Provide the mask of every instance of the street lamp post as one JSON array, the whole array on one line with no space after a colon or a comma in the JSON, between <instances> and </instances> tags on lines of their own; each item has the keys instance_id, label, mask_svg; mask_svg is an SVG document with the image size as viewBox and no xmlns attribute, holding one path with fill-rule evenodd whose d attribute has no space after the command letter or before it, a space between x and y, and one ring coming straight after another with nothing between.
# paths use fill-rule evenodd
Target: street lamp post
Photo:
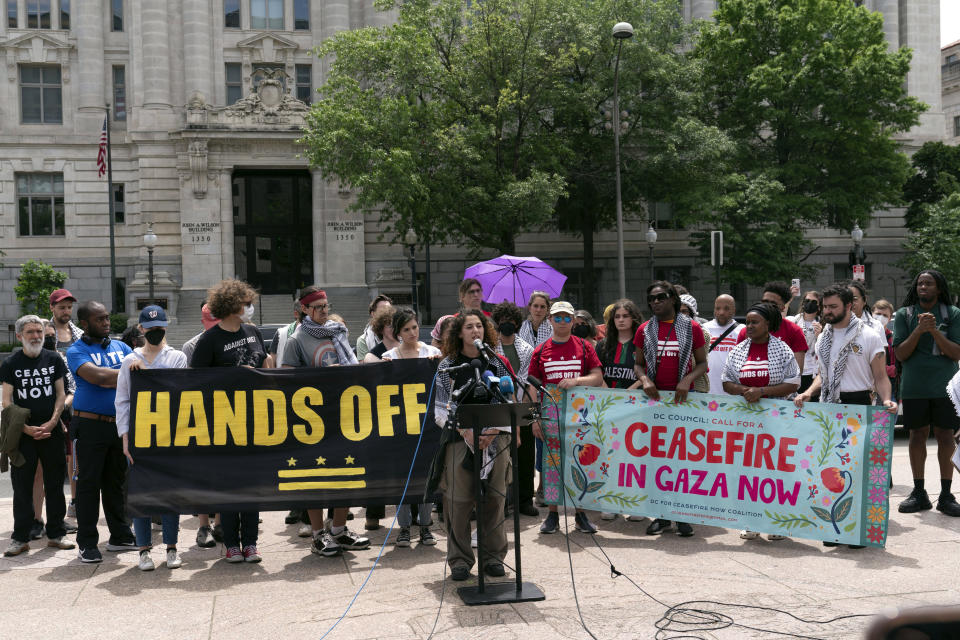
<instances>
[{"instance_id":1,"label":"street lamp post","mask_svg":"<svg viewBox=\"0 0 960 640\"><path fill-rule=\"evenodd\" d=\"M143 237L143 242L147 249L148 253L148 296L150 299L150 304L153 304L154 292L154 277L153 254L158 238L154 233L152 227L152 223L149 223L147 231Z\"/></svg>"},{"instance_id":2,"label":"street lamp post","mask_svg":"<svg viewBox=\"0 0 960 640\"><path fill-rule=\"evenodd\" d=\"M620 112L618 91L620 55L623 41L632 37L634 32L632 25L626 22L618 22L613 26L612 34L617 43L617 54L615 64L613 98L613 119L615 174L616 215L617 235L617 246L619 297L626 298L625 272L624 237L621 186L620 155Z\"/></svg>"},{"instance_id":3,"label":"street lamp post","mask_svg":"<svg viewBox=\"0 0 960 640\"><path fill-rule=\"evenodd\" d=\"M654 249L658 236L652 222L648 222L648 228L645 235L645 239L648 245L649 251L649 263L651 275L651 282L656 280L654 261Z\"/></svg>"},{"instance_id":4,"label":"street lamp post","mask_svg":"<svg viewBox=\"0 0 960 640\"><path fill-rule=\"evenodd\" d=\"M409 228L404 236L404 243L409 247L409 262L411 273L411 298L414 311L418 313L418 298L416 272L415 247L419 239L417 234L413 228Z\"/></svg>"}]
</instances>

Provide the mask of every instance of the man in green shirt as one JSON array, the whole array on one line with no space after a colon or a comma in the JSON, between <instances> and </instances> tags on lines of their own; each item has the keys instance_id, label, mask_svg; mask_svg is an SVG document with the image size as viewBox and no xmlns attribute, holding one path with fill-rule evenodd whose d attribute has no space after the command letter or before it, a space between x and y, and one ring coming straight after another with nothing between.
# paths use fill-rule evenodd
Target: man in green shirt
<instances>
[{"instance_id":1,"label":"man in green shirt","mask_svg":"<svg viewBox=\"0 0 960 640\"><path fill-rule=\"evenodd\" d=\"M914 488L910 496L899 505L899 512L910 513L933 508L923 484L926 457L926 444L932 424L938 444L938 459L941 475L941 491L936 508L949 516L960 517L960 507L950 490L953 471L951 457L955 449L954 432L960 425L960 419L947 395L946 386L957 370L960 359L960 309L951 305L947 282L940 272L926 269L916 277L904 303L894 317L894 341L895 353L902 366L900 391L905 426L909 432L909 456L914 479Z\"/></svg>"}]
</instances>

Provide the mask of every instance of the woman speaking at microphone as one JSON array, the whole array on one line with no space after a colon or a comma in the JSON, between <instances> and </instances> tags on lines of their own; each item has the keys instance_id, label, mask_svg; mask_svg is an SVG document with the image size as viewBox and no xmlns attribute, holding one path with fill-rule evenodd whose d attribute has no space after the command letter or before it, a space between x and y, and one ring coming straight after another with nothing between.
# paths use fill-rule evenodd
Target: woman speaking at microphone
<instances>
[{"instance_id":1,"label":"woman speaking at microphone","mask_svg":"<svg viewBox=\"0 0 960 640\"><path fill-rule=\"evenodd\" d=\"M481 361L481 372L489 371L500 377L509 378L513 371L503 358L489 358L474 345L474 340L480 340L492 349L496 339L494 328L480 310L465 310L455 319L443 348L444 357L438 368L435 414L437 423L444 430L439 461L441 477L439 485L442 490L448 545L447 559L453 580L462 581L468 578L475 559L471 544L470 514L475 508L481 525L482 538L479 542L480 567L490 577L504 576L503 560L507 551L507 540L503 520L504 505L508 474L510 470L509 435L491 428L482 432L479 443L481 451L472 452L474 434L468 425L455 423L458 404L493 404L499 402L488 393L469 393L461 398L454 398L454 390L462 390L475 376L471 361ZM487 482L486 500L476 505L472 455L484 455L486 460L481 474Z\"/></svg>"}]
</instances>

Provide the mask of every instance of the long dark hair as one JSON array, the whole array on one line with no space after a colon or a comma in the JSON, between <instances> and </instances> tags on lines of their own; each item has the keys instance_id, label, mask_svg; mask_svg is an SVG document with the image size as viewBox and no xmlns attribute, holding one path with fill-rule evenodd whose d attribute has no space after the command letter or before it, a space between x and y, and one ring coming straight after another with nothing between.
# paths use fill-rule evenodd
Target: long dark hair
<instances>
[{"instance_id":1,"label":"long dark hair","mask_svg":"<svg viewBox=\"0 0 960 640\"><path fill-rule=\"evenodd\" d=\"M917 284L920 276L925 275L929 275L934 279L938 289L938 302L949 306L952 304L946 277L940 272L933 269L927 269L918 273L912 282L904 300L903 307L910 307L916 305L919 301L917 290Z\"/></svg>"},{"instance_id":2,"label":"long dark hair","mask_svg":"<svg viewBox=\"0 0 960 640\"><path fill-rule=\"evenodd\" d=\"M495 347L497 339L495 329L491 321L479 310L472 309L463 311L454 318L448 334L442 349L444 356L451 359L455 359L459 355L463 348L463 342L460 334L467 318L473 316L480 318L484 329L484 342L491 347Z\"/></svg>"},{"instance_id":3,"label":"long dark hair","mask_svg":"<svg viewBox=\"0 0 960 640\"><path fill-rule=\"evenodd\" d=\"M643 321L643 316L638 306L632 301L628 299L619 299L613 303L606 326L607 330L604 339L598 343L597 350L602 360L610 357L616 353L616 349L619 343L619 333L615 325L614 318L617 311L623 309L629 313L632 319L632 331L635 333Z\"/></svg>"}]
</instances>

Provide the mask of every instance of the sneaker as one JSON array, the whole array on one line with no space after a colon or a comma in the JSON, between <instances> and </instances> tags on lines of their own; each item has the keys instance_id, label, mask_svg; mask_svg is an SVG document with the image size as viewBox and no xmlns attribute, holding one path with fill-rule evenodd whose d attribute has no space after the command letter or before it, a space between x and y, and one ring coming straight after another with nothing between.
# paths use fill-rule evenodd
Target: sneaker
<instances>
[{"instance_id":1,"label":"sneaker","mask_svg":"<svg viewBox=\"0 0 960 640\"><path fill-rule=\"evenodd\" d=\"M694 535L692 527L689 523L681 522L677 522L677 532L678 536L683 537L690 537Z\"/></svg>"},{"instance_id":2,"label":"sneaker","mask_svg":"<svg viewBox=\"0 0 960 640\"><path fill-rule=\"evenodd\" d=\"M313 533L311 525L307 523L301 524L299 528L297 533L298 537L312 537Z\"/></svg>"},{"instance_id":3,"label":"sneaker","mask_svg":"<svg viewBox=\"0 0 960 640\"><path fill-rule=\"evenodd\" d=\"M541 487L537 489L535 494L534 503L537 506L546 506L546 503L544 499L544 495L543 488Z\"/></svg>"},{"instance_id":4,"label":"sneaker","mask_svg":"<svg viewBox=\"0 0 960 640\"><path fill-rule=\"evenodd\" d=\"M395 542L395 546L400 547L407 547L411 546L411 540L410 531L409 527L402 527L398 534Z\"/></svg>"},{"instance_id":5,"label":"sneaker","mask_svg":"<svg viewBox=\"0 0 960 640\"><path fill-rule=\"evenodd\" d=\"M588 518L586 513L579 511L575 513L575 523L576 529L584 533L590 534L594 534L597 532L597 528Z\"/></svg>"},{"instance_id":6,"label":"sneaker","mask_svg":"<svg viewBox=\"0 0 960 640\"><path fill-rule=\"evenodd\" d=\"M77 525L64 520L64 529L66 533L77 533L78 529Z\"/></svg>"},{"instance_id":7,"label":"sneaker","mask_svg":"<svg viewBox=\"0 0 960 640\"><path fill-rule=\"evenodd\" d=\"M151 529L154 531L162 531L162 519L158 516L151 516Z\"/></svg>"},{"instance_id":8,"label":"sneaker","mask_svg":"<svg viewBox=\"0 0 960 640\"><path fill-rule=\"evenodd\" d=\"M198 547L205 548L212 548L217 544L210 526L202 526L197 530L196 541Z\"/></svg>"},{"instance_id":9,"label":"sneaker","mask_svg":"<svg viewBox=\"0 0 960 640\"><path fill-rule=\"evenodd\" d=\"M224 543L223 534L223 528L221 524L215 524L212 530L212 536L215 542L223 544Z\"/></svg>"},{"instance_id":10,"label":"sneaker","mask_svg":"<svg viewBox=\"0 0 960 640\"><path fill-rule=\"evenodd\" d=\"M130 539L131 540L124 540L116 541L110 540L106 545L106 550L113 552L121 552L133 550L137 548L137 546L134 540Z\"/></svg>"},{"instance_id":11,"label":"sneaker","mask_svg":"<svg viewBox=\"0 0 960 640\"><path fill-rule=\"evenodd\" d=\"M457 565L451 569L451 576L452 580L457 581L463 581L467 580L470 576L470 570L468 566L464 565Z\"/></svg>"},{"instance_id":12,"label":"sneaker","mask_svg":"<svg viewBox=\"0 0 960 640\"><path fill-rule=\"evenodd\" d=\"M433 546L437 544L437 540L436 539L430 530L428 526L420 526L420 535L419 544L422 545Z\"/></svg>"},{"instance_id":13,"label":"sneaker","mask_svg":"<svg viewBox=\"0 0 960 640\"><path fill-rule=\"evenodd\" d=\"M96 547L94 547L87 549L78 549L78 557L82 563L98 563L102 562L102 555Z\"/></svg>"},{"instance_id":14,"label":"sneaker","mask_svg":"<svg viewBox=\"0 0 960 640\"><path fill-rule=\"evenodd\" d=\"M138 566L141 571L151 571L155 569L155 565L150 555L149 550L141 550L140 553Z\"/></svg>"},{"instance_id":15,"label":"sneaker","mask_svg":"<svg viewBox=\"0 0 960 640\"><path fill-rule=\"evenodd\" d=\"M898 511L902 513L913 513L931 509L932 505L926 491L914 489L908 497L898 505Z\"/></svg>"},{"instance_id":16,"label":"sneaker","mask_svg":"<svg viewBox=\"0 0 960 640\"><path fill-rule=\"evenodd\" d=\"M351 550L361 550L368 549L370 545L369 538L360 536L351 532L348 528L344 527L343 531L335 535L331 534L336 542L342 549Z\"/></svg>"},{"instance_id":17,"label":"sneaker","mask_svg":"<svg viewBox=\"0 0 960 640\"><path fill-rule=\"evenodd\" d=\"M59 549L67 550L74 549L76 545L71 541L63 536L58 538L52 538L48 539L47 546Z\"/></svg>"},{"instance_id":18,"label":"sneaker","mask_svg":"<svg viewBox=\"0 0 960 640\"><path fill-rule=\"evenodd\" d=\"M44 529L44 522L36 518L31 526L29 534L31 540L36 540L40 539L43 535Z\"/></svg>"},{"instance_id":19,"label":"sneaker","mask_svg":"<svg viewBox=\"0 0 960 640\"><path fill-rule=\"evenodd\" d=\"M4 553L4 556L11 557L16 556L30 549L29 543L12 540Z\"/></svg>"},{"instance_id":20,"label":"sneaker","mask_svg":"<svg viewBox=\"0 0 960 640\"><path fill-rule=\"evenodd\" d=\"M787 536L778 534L768 534L767 539L771 541L778 541L787 539Z\"/></svg>"},{"instance_id":21,"label":"sneaker","mask_svg":"<svg viewBox=\"0 0 960 640\"><path fill-rule=\"evenodd\" d=\"M249 563L258 563L262 561L262 556L258 552L256 545L248 545L243 548L242 554L244 562Z\"/></svg>"},{"instance_id":22,"label":"sneaker","mask_svg":"<svg viewBox=\"0 0 960 640\"><path fill-rule=\"evenodd\" d=\"M672 526L671 521L660 518L653 520L646 530L646 535L657 535L668 529Z\"/></svg>"},{"instance_id":23,"label":"sneaker","mask_svg":"<svg viewBox=\"0 0 960 640\"><path fill-rule=\"evenodd\" d=\"M340 555L343 550L328 531L322 531L313 537L311 545L311 552L315 554L330 557Z\"/></svg>"},{"instance_id":24,"label":"sneaker","mask_svg":"<svg viewBox=\"0 0 960 640\"><path fill-rule=\"evenodd\" d=\"M740 533L740 538L744 540L753 540L758 538L760 534L758 532L746 530L742 530Z\"/></svg>"},{"instance_id":25,"label":"sneaker","mask_svg":"<svg viewBox=\"0 0 960 640\"><path fill-rule=\"evenodd\" d=\"M531 501L529 501L520 504L518 511L522 515L530 517L539 517L539 510L535 507Z\"/></svg>"},{"instance_id":26,"label":"sneaker","mask_svg":"<svg viewBox=\"0 0 960 640\"><path fill-rule=\"evenodd\" d=\"M960 505L952 494L941 494L936 505L936 509L949 516L956 517L960 517Z\"/></svg>"},{"instance_id":27,"label":"sneaker","mask_svg":"<svg viewBox=\"0 0 960 640\"><path fill-rule=\"evenodd\" d=\"M182 560L178 553L176 548L168 548L166 551L166 567L169 569L174 569L182 567Z\"/></svg>"},{"instance_id":28,"label":"sneaker","mask_svg":"<svg viewBox=\"0 0 960 640\"><path fill-rule=\"evenodd\" d=\"M69 504L68 504L66 516L70 518L76 518L76 507L75 502L72 498Z\"/></svg>"},{"instance_id":29,"label":"sneaker","mask_svg":"<svg viewBox=\"0 0 960 640\"><path fill-rule=\"evenodd\" d=\"M291 510L285 517L285 524L289 525L297 523L301 520L301 510Z\"/></svg>"},{"instance_id":30,"label":"sneaker","mask_svg":"<svg viewBox=\"0 0 960 640\"><path fill-rule=\"evenodd\" d=\"M504 564L497 562L492 562L485 565L484 570L487 576L494 577L502 577L505 575Z\"/></svg>"},{"instance_id":31,"label":"sneaker","mask_svg":"<svg viewBox=\"0 0 960 640\"><path fill-rule=\"evenodd\" d=\"M645 520L645 516L632 515L628 515L630 516L627 516L626 520L630 522L641 522Z\"/></svg>"},{"instance_id":32,"label":"sneaker","mask_svg":"<svg viewBox=\"0 0 960 640\"><path fill-rule=\"evenodd\" d=\"M243 562L244 558L240 547L236 546L235 547L231 547L226 550L226 561L230 563L238 563Z\"/></svg>"},{"instance_id":33,"label":"sneaker","mask_svg":"<svg viewBox=\"0 0 960 640\"><path fill-rule=\"evenodd\" d=\"M601 512L600 516L601 520L608 521L612 521L617 518L617 514L610 512Z\"/></svg>"},{"instance_id":34,"label":"sneaker","mask_svg":"<svg viewBox=\"0 0 960 640\"><path fill-rule=\"evenodd\" d=\"M540 529L540 533L545 534L550 534L554 533L558 530L559 522L559 516L558 512L553 511L549 512L547 517L541 525Z\"/></svg>"}]
</instances>

